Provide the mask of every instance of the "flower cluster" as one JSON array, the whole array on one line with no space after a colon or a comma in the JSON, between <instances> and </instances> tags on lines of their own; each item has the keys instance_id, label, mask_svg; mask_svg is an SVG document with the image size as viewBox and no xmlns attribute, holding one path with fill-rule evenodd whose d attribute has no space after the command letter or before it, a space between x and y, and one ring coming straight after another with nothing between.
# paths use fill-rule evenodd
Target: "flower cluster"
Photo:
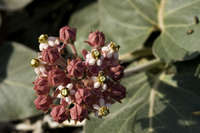
<instances>
[{"instance_id":1,"label":"flower cluster","mask_svg":"<svg viewBox=\"0 0 200 133\"><path fill-rule=\"evenodd\" d=\"M88 43L91 47L91 51L83 50L82 51L83 58L77 56L76 49L74 43L76 40L76 29L66 26L61 28L59 37L52 37L45 34L41 35L38 39L39 43L39 51L38 57L31 60L31 64L34 70L37 75L36 79L33 83L34 85L34 89L37 95L37 97L34 102L37 109L46 112L51 111L51 115L54 120L60 123L66 120L70 120L81 121L88 118L88 113L94 112L96 116L100 118L109 114L109 109L110 105L117 101L120 102L125 97L126 93L126 88L120 84L120 79L122 78L124 69L120 64L118 57L119 46L112 42L105 44L105 37L103 33L98 31L90 33L87 41L84 42ZM72 49L73 57L66 59L63 55L66 47L68 46Z\"/></svg>"}]
</instances>

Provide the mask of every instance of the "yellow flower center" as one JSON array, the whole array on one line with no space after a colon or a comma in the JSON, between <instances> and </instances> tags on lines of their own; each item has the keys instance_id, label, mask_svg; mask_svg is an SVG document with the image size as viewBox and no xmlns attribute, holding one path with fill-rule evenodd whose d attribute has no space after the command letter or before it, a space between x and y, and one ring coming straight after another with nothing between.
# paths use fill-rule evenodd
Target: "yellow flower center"
<instances>
[{"instance_id":1,"label":"yellow flower center","mask_svg":"<svg viewBox=\"0 0 200 133\"><path fill-rule=\"evenodd\" d=\"M62 88L60 93L62 93L60 94L64 97L67 97L69 94L69 92L67 88Z\"/></svg>"},{"instance_id":2,"label":"yellow flower center","mask_svg":"<svg viewBox=\"0 0 200 133\"><path fill-rule=\"evenodd\" d=\"M31 58L31 66L34 67L38 67L40 63L38 59L33 58L32 60Z\"/></svg>"},{"instance_id":3,"label":"yellow flower center","mask_svg":"<svg viewBox=\"0 0 200 133\"><path fill-rule=\"evenodd\" d=\"M119 51L120 46L115 44L116 43L112 42L111 41L110 46L114 51Z\"/></svg>"},{"instance_id":4,"label":"yellow flower center","mask_svg":"<svg viewBox=\"0 0 200 133\"><path fill-rule=\"evenodd\" d=\"M99 51L95 49L95 50L92 51L92 55L95 59L99 59L100 55Z\"/></svg>"},{"instance_id":5,"label":"yellow flower center","mask_svg":"<svg viewBox=\"0 0 200 133\"><path fill-rule=\"evenodd\" d=\"M106 78L103 71L100 71L98 75L98 82L103 83L106 81Z\"/></svg>"},{"instance_id":6,"label":"yellow flower center","mask_svg":"<svg viewBox=\"0 0 200 133\"><path fill-rule=\"evenodd\" d=\"M98 116L107 116L109 113L109 109L105 106L101 106L103 107L99 108L98 112Z\"/></svg>"},{"instance_id":7,"label":"yellow flower center","mask_svg":"<svg viewBox=\"0 0 200 133\"><path fill-rule=\"evenodd\" d=\"M47 43L48 37L48 35L47 34L44 34L40 35L38 39L39 43Z\"/></svg>"},{"instance_id":8,"label":"yellow flower center","mask_svg":"<svg viewBox=\"0 0 200 133\"><path fill-rule=\"evenodd\" d=\"M101 83L105 82L106 79L105 76L101 76L99 77L98 78L99 82Z\"/></svg>"}]
</instances>

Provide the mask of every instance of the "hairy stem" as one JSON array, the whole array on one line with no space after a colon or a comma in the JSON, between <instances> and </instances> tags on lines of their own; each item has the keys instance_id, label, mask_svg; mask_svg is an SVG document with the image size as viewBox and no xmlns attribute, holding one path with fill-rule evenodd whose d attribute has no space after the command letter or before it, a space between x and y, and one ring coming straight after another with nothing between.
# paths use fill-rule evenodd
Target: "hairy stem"
<instances>
[{"instance_id":1,"label":"hairy stem","mask_svg":"<svg viewBox=\"0 0 200 133\"><path fill-rule=\"evenodd\" d=\"M130 76L130 75L144 71L148 70L156 66L157 66L157 65L162 63L159 59L155 59L145 64L133 67L133 68L126 69L124 72L124 77Z\"/></svg>"},{"instance_id":2,"label":"hairy stem","mask_svg":"<svg viewBox=\"0 0 200 133\"><path fill-rule=\"evenodd\" d=\"M69 43L68 45L71 47L72 52L75 57L77 57L77 52L76 48L74 44Z\"/></svg>"},{"instance_id":3,"label":"hairy stem","mask_svg":"<svg viewBox=\"0 0 200 133\"><path fill-rule=\"evenodd\" d=\"M139 58L147 56L151 56L152 54L152 49L150 48L143 48L145 49L138 50L134 52L127 53L119 56L119 58L122 62L126 62L135 60Z\"/></svg>"}]
</instances>

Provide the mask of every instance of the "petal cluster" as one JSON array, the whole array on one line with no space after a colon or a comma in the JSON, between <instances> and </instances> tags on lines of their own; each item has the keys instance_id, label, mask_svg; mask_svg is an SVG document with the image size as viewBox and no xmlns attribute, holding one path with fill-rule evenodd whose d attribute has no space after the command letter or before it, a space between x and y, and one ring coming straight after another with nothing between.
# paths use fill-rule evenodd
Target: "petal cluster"
<instances>
[{"instance_id":1,"label":"petal cluster","mask_svg":"<svg viewBox=\"0 0 200 133\"><path fill-rule=\"evenodd\" d=\"M44 34L39 37L39 46L40 52L38 53L38 57L31 60L31 65L37 75L35 81L33 82L35 91L37 95L37 97L34 102L37 109L46 112L50 111L50 113L53 119L54 120L60 123L66 120L70 120L81 121L89 118L88 114L93 112L97 117L101 118L109 114L109 108L112 104L116 102L120 102L126 95L126 88L120 84L120 80L123 76L124 68L120 64L120 62L118 58L119 46L113 42L107 43L105 41L105 37L103 33L98 31L90 33L87 41L84 41L91 46L91 50L87 50L83 49L82 53L83 58L75 53L72 58L67 58L63 56L64 52L67 46L72 46L72 50L76 51L75 48L74 43L76 40L76 29L66 26L60 29L60 37L52 37Z\"/></svg>"}]
</instances>

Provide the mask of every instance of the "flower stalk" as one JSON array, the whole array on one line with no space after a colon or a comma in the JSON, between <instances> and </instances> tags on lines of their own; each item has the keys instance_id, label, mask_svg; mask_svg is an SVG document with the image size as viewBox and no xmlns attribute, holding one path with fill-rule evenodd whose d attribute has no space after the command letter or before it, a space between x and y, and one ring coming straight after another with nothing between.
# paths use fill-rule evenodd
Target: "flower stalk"
<instances>
[{"instance_id":1,"label":"flower stalk","mask_svg":"<svg viewBox=\"0 0 200 133\"><path fill-rule=\"evenodd\" d=\"M74 56L75 57L77 57L77 51L75 45L71 43L67 44L69 45L71 49Z\"/></svg>"},{"instance_id":2,"label":"flower stalk","mask_svg":"<svg viewBox=\"0 0 200 133\"><path fill-rule=\"evenodd\" d=\"M140 72L146 71L153 68L154 67L160 64L161 64L163 63L159 60L161 59L155 59L153 60L148 62L144 64L137 66L131 68L125 69L124 73L124 77L127 77Z\"/></svg>"}]
</instances>

